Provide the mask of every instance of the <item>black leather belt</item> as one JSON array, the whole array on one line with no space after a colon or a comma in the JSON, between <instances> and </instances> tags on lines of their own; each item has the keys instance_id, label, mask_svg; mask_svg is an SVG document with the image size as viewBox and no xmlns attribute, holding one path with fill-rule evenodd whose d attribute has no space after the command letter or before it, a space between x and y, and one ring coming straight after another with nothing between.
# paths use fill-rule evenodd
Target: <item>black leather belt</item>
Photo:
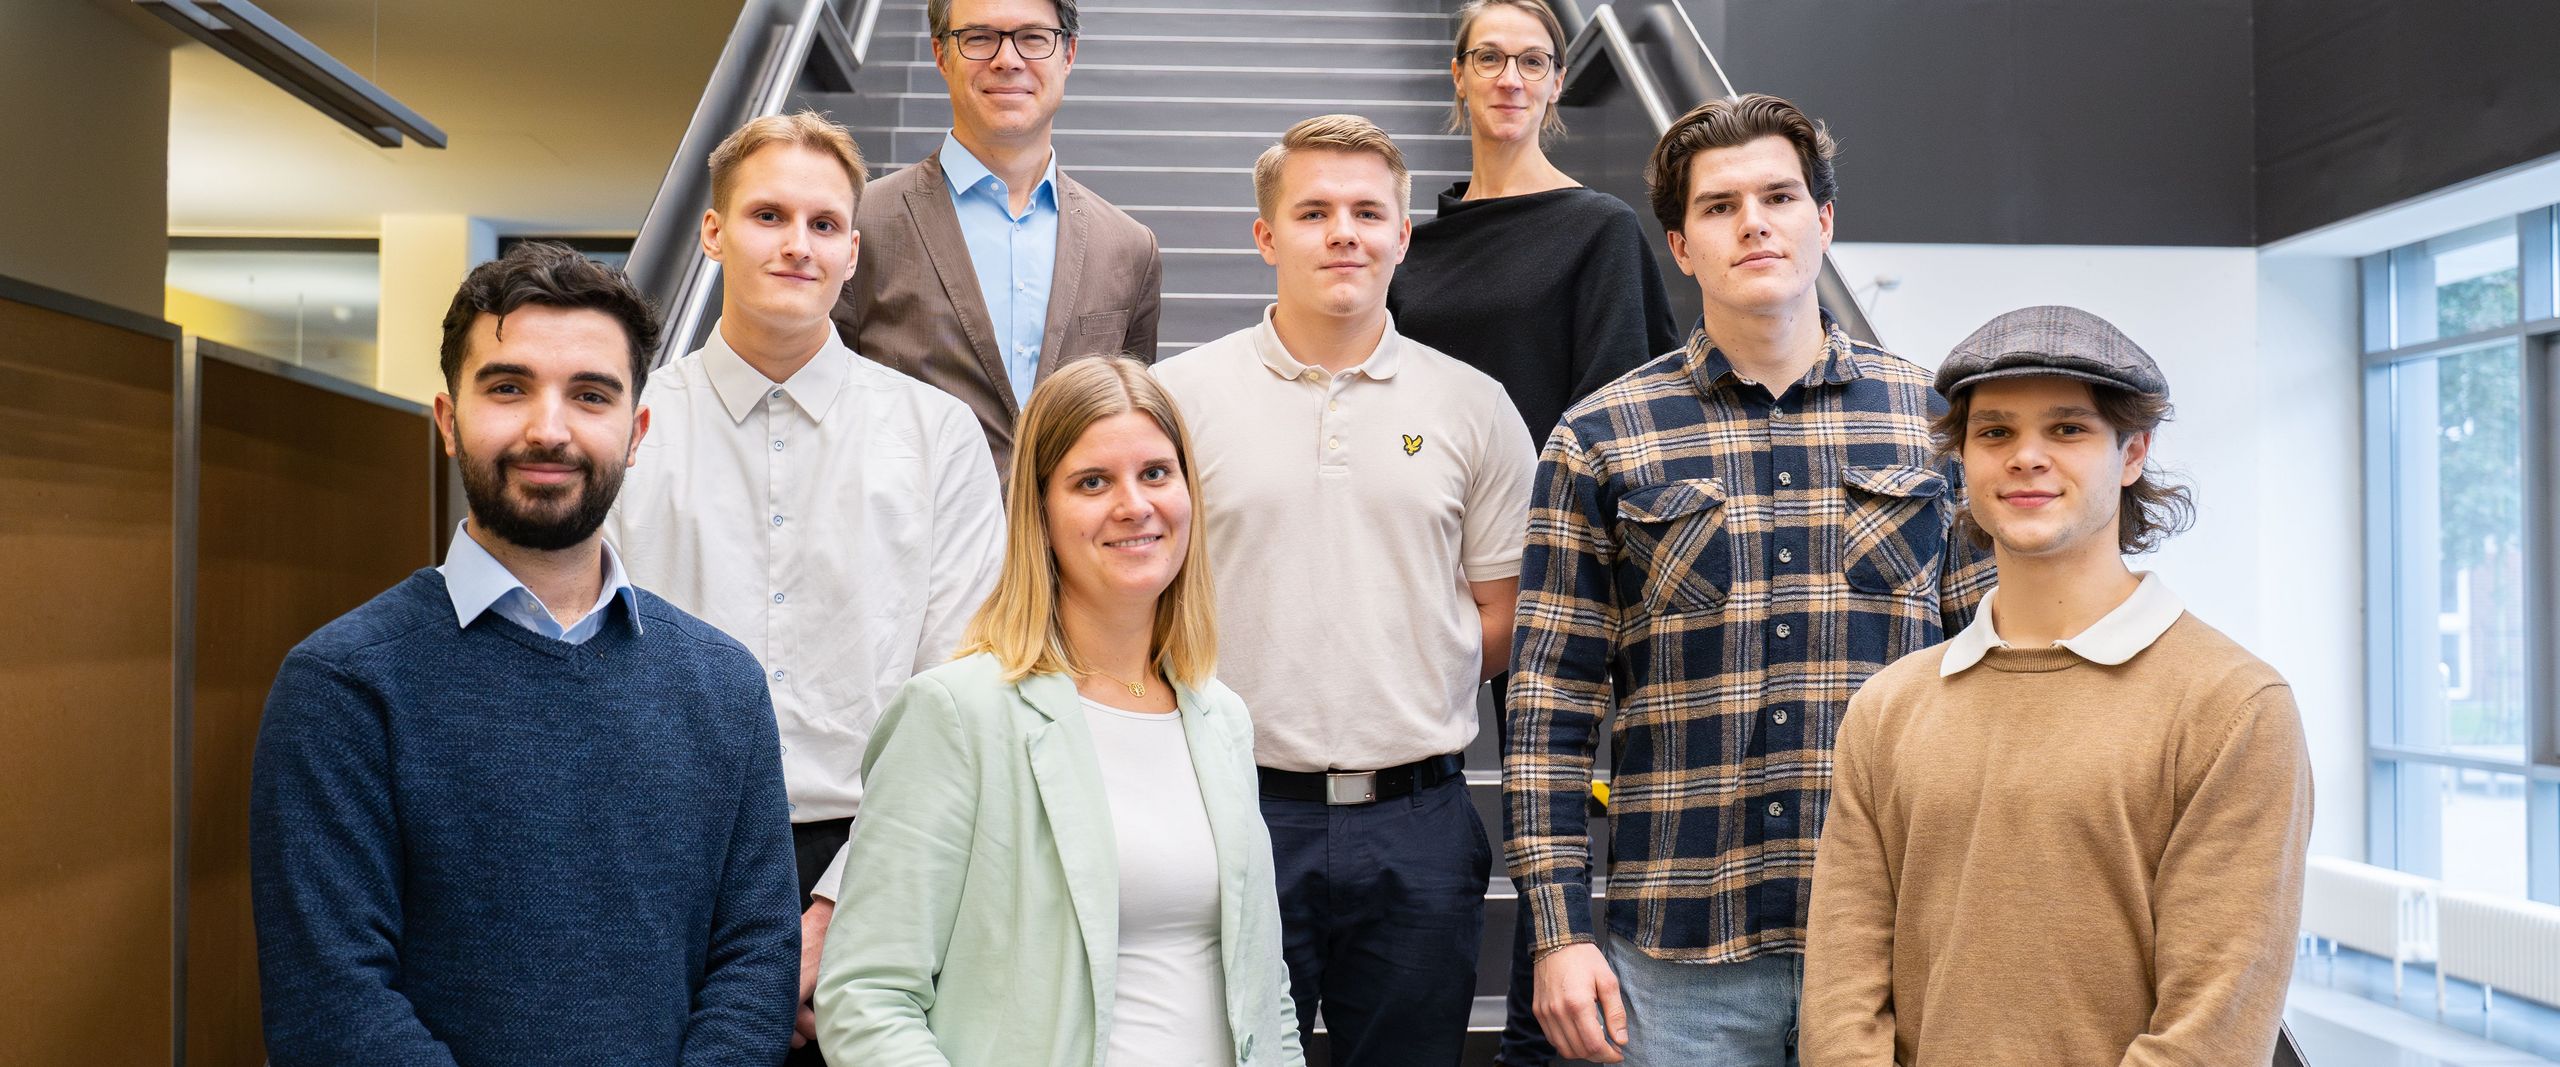
<instances>
[{"instance_id":1,"label":"black leather belt","mask_svg":"<svg viewBox=\"0 0 2560 1067\"><path fill-rule=\"evenodd\" d=\"M1404 796L1460 776L1463 770L1463 754L1447 754L1377 771L1294 772L1264 767L1258 768L1261 795L1282 799L1321 802L1331 805L1362 805Z\"/></svg>"}]
</instances>

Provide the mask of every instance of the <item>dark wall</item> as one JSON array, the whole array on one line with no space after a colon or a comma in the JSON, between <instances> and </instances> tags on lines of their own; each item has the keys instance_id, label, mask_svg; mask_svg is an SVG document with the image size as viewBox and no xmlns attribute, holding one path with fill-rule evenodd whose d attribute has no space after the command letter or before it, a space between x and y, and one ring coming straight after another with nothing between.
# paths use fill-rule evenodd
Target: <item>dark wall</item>
<instances>
[{"instance_id":1,"label":"dark wall","mask_svg":"<svg viewBox=\"0 0 2560 1067\"><path fill-rule=\"evenodd\" d=\"M1840 235L1849 241L2240 246L2254 244L2251 0L1687 0L1686 5L1738 89L1787 96L1827 123L1840 142Z\"/></svg>"},{"instance_id":2,"label":"dark wall","mask_svg":"<svg viewBox=\"0 0 2560 1067\"><path fill-rule=\"evenodd\" d=\"M2256 0L2257 188L2260 242L2270 242L2560 151L2560 60L2553 42L2560 41L2560 5L2522 0Z\"/></svg>"}]
</instances>

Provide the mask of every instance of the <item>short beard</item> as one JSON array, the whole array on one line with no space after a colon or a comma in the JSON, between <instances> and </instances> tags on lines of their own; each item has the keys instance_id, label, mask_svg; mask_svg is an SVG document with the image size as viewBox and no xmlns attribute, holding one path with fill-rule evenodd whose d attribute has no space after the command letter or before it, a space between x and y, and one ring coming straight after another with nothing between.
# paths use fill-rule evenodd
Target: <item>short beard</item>
<instances>
[{"instance_id":1,"label":"short beard","mask_svg":"<svg viewBox=\"0 0 2560 1067\"><path fill-rule=\"evenodd\" d=\"M593 537L608 516L622 486L625 470L619 463L601 469L592 458L572 452L566 445L552 450L515 449L487 462L464 451L458 458L471 520L486 532L518 547L538 551L557 551L574 547ZM517 505L508 493L506 466L523 463L576 463L580 476L575 482L533 494L538 503L528 508Z\"/></svg>"}]
</instances>

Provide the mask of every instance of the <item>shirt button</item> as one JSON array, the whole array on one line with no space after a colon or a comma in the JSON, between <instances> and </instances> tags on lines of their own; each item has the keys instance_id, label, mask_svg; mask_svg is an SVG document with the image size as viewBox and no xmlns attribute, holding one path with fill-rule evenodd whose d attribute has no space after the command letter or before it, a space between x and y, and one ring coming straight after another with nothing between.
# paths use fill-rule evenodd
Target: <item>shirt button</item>
<instances>
[{"instance_id":1,"label":"shirt button","mask_svg":"<svg viewBox=\"0 0 2560 1067\"><path fill-rule=\"evenodd\" d=\"M772 526L779 527L784 524L784 516L776 515L771 517Z\"/></svg>"},{"instance_id":2,"label":"shirt button","mask_svg":"<svg viewBox=\"0 0 2560 1067\"><path fill-rule=\"evenodd\" d=\"M783 603L786 598L785 594L780 592L775 592L772 598L774 603L779 604Z\"/></svg>"},{"instance_id":3,"label":"shirt button","mask_svg":"<svg viewBox=\"0 0 2560 1067\"><path fill-rule=\"evenodd\" d=\"M1338 411L1339 407L1338 402L1329 403L1329 411Z\"/></svg>"},{"instance_id":4,"label":"shirt button","mask_svg":"<svg viewBox=\"0 0 2560 1067\"><path fill-rule=\"evenodd\" d=\"M1773 818L1783 817L1784 813L1784 808L1782 803L1773 801L1767 807L1768 815Z\"/></svg>"},{"instance_id":5,"label":"shirt button","mask_svg":"<svg viewBox=\"0 0 2560 1067\"><path fill-rule=\"evenodd\" d=\"M1304 372L1303 378L1307 381L1314 382L1321 380L1321 371L1311 368Z\"/></svg>"},{"instance_id":6,"label":"shirt button","mask_svg":"<svg viewBox=\"0 0 2560 1067\"><path fill-rule=\"evenodd\" d=\"M1791 625L1786 623L1780 623L1775 626L1774 631L1776 636L1782 639L1790 637L1792 632Z\"/></svg>"},{"instance_id":7,"label":"shirt button","mask_svg":"<svg viewBox=\"0 0 2560 1067\"><path fill-rule=\"evenodd\" d=\"M787 676L787 670L781 669L777 669L772 672L773 678L777 681L784 680Z\"/></svg>"},{"instance_id":8,"label":"shirt button","mask_svg":"<svg viewBox=\"0 0 2560 1067\"><path fill-rule=\"evenodd\" d=\"M774 451L782 451L784 448L784 441L777 439L772 442L772 447Z\"/></svg>"},{"instance_id":9,"label":"shirt button","mask_svg":"<svg viewBox=\"0 0 2560 1067\"><path fill-rule=\"evenodd\" d=\"M1782 708L1774 711L1772 715L1773 721L1777 724L1784 725L1788 720L1788 713Z\"/></svg>"},{"instance_id":10,"label":"shirt button","mask_svg":"<svg viewBox=\"0 0 2560 1067\"><path fill-rule=\"evenodd\" d=\"M785 744L780 747L780 754L787 755L789 751L789 747Z\"/></svg>"},{"instance_id":11,"label":"shirt button","mask_svg":"<svg viewBox=\"0 0 2560 1067\"><path fill-rule=\"evenodd\" d=\"M1338 438L1329 439L1329 447L1336 449L1340 447Z\"/></svg>"},{"instance_id":12,"label":"shirt button","mask_svg":"<svg viewBox=\"0 0 2560 1067\"><path fill-rule=\"evenodd\" d=\"M1792 484L1792 476L1790 472L1780 471L1776 477L1777 483L1781 486L1787 486Z\"/></svg>"},{"instance_id":13,"label":"shirt button","mask_svg":"<svg viewBox=\"0 0 2560 1067\"><path fill-rule=\"evenodd\" d=\"M1783 548L1778 551L1777 556L1779 562L1783 564L1792 562L1792 553L1790 549Z\"/></svg>"},{"instance_id":14,"label":"shirt button","mask_svg":"<svg viewBox=\"0 0 2560 1067\"><path fill-rule=\"evenodd\" d=\"M796 813L797 808L795 804L787 804L787 813Z\"/></svg>"},{"instance_id":15,"label":"shirt button","mask_svg":"<svg viewBox=\"0 0 2560 1067\"><path fill-rule=\"evenodd\" d=\"M784 394L782 390L778 389L774 389L769 394L769 398L778 400L782 398Z\"/></svg>"}]
</instances>

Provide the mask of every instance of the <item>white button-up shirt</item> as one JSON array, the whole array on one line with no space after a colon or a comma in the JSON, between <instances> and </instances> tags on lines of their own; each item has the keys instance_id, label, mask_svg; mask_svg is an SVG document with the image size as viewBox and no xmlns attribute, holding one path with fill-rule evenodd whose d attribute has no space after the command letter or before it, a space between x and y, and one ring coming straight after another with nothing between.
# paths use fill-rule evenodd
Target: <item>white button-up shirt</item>
<instances>
[{"instance_id":1,"label":"white button-up shirt","mask_svg":"<svg viewBox=\"0 0 2560 1067\"><path fill-rule=\"evenodd\" d=\"M633 581L736 638L758 657L773 695L794 822L852 817L861 802L860 761L879 714L906 678L948 659L966 623L994 585L1004 547L1001 505L982 431L969 407L935 388L860 358L829 329L823 349L786 382L774 383L736 354L716 327L704 348L653 371L643 396L653 420L606 529Z\"/></svg>"}]
</instances>

